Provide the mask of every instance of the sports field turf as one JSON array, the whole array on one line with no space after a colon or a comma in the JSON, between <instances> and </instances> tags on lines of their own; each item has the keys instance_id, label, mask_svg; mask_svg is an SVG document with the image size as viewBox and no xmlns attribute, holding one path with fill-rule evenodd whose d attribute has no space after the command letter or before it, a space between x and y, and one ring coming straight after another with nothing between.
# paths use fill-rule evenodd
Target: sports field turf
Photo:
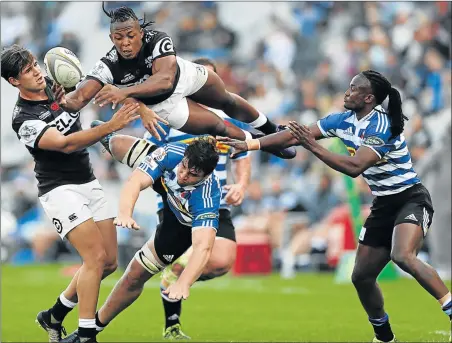
<instances>
[{"instance_id":1,"label":"sports field turf","mask_svg":"<svg viewBox=\"0 0 452 343\"><path fill-rule=\"evenodd\" d=\"M346 342L370 342L373 337L371 328L356 296L352 285L336 285L333 281L333 275L301 274L292 280L281 280L278 274L266 277L245 277L239 278L227 276L209 282L199 283L192 289L190 298L185 302L182 314L183 328L193 341L205 341L238 342L251 341ZM1 342L42 342L46 340L45 332L34 323L38 310L49 308L71 278L61 275L61 266L48 265L22 267L2 266L2 291ZM386 299L386 308L390 316L392 326L399 340L403 342L447 342L450 326L446 316L442 313L437 302L424 292L415 281L407 279L381 283ZM161 341L163 314L158 288L159 278L149 280L144 292L137 302L119 316L98 338L100 342L150 342ZM119 271L102 283L100 304L104 301L120 275ZM69 333L77 327L77 309L67 317L65 324Z\"/></svg>"}]
</instances>

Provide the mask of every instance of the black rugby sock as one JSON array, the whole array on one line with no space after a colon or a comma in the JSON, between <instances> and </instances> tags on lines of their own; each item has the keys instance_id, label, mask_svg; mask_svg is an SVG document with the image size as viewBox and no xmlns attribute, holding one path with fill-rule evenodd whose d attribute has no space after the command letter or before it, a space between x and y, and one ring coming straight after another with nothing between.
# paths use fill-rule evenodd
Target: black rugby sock
<instances>
[{"instance_id":1,"label":"black rugby sock","mask_svg":"<svg viewBox=\"0 0 452 343\"><path fill-rule=\"evenodd\" d=\"M394 337L389 321L389 317L386 313L383 318L374 319L369 317L369 321L372 325L375 333L376 338L384 342L390 342Z\"/></svg>"}]
</instances>

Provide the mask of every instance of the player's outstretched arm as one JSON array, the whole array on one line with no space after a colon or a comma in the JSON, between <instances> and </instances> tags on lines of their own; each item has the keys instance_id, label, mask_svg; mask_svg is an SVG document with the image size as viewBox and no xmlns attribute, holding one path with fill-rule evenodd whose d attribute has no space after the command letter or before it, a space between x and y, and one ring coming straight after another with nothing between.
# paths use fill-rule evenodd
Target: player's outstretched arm
<instances>
[{"instance_id":1,"label":"player's outstretched arm","mask_svg":"<svg viewBox=\"0 0 452 343\"><path fill-rule=\"evenodd\" d=\"M180 300L181 299L187 299L189 295L189 289L202 273L210 257L215 240L216 232L214 228L202 226L204 227L194 227L192 233L192 247L193 251L186 267L177 281L166 289L163 293L167 294L170 299Z\"/></svg>"},{"instance_id":2,"label":"player's outstretched arm","mask_svg":"<svg viewBox=\"0 0 452 343\"><path fill-rule=\"evenodd\" d=\"M148 175L139 169L135 169L126 182L123 187L120 196L120 201L118 215L114 220L114 224L131 229L140 229L140 227L135 221L132 217L133 211L137 200L141 191L153 185L153 179Z\"/></svg>"},{"instance_id":3,"label":"player's outstretched arm","mask_svg":"<svg viewBox=\"0 0 452 343\"><path fill-rule=\"evenodd\" d=\"M38 142L38 146L40 149L58 151L66 153L71 153L85 148L90 146L109 134L125 127L130 122L139 118L140 117L136 114L139 107L137 104L124 105L120 110L117 111L110 121L96 127L76 132L65 136L54 127L50 127L45 130Z\"/></svg>"},{"instance_id":4,"label":"player's outstretched arm","mask_svg":"<svg viewBox=\"0 0 452 343\"><path fill-rule=\"evenodd\" d=\"M79 111L85 107L95 96L102 88L102 84L98 81L90 78L82 81L78 87L73 91L65 95L65 103L59 103L66 111L74 113Z\"/></svg>"},{"instance_id":5,"label":"player's outstretched arm","mask_svg":"<svg viewBox=\"0 0 452 343\"><path fill-rule=\"evenodd\" d=\"M370 167L376 164L380 160L380 156L369 147L365 146L360 147L353 156L340 155L331 152L317 143L313 133L308 127L300 125L295 122L290 122L289 127L291 134L296 138L297 142L312 153L326 164L337 171L338 171L352 177L356 177Z\"/></svg>"},{"instance_id":6,"label":"player's outstretched arm","mask_svg":"<svg viewBox=\"0 0 452 343\"><path fill-rule=\"evenodd\" d=\"M235 206L239 206L242 202L244 198L247 189L249 185L251 173L251 160L249 155L241 159L233 160L233 165L234 177L235 183L226 185L224 187L228 192L225 197L225 201L229 204Z\"/></svg>"}]
</instances>

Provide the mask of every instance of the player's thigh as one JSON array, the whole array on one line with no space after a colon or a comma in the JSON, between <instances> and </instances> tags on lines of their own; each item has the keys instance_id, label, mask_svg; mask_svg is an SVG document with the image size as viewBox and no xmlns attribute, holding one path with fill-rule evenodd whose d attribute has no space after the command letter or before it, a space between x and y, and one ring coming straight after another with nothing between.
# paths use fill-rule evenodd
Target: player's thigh
<instances>
[{"instance_id":1,"label":"player's thigh","mask_svg":"<svg viewBox=\"0 0 452 343\"><path fill-rule=\"evenodd\" d=\"M227 103L231 101L231 97L229 92L227 91L224 83L222 79L214 72L208 69L207 68L208 75L206 83L195 93L189 96L189 98L196 102L200 103L207 106L217 108L223 108Z\"/></svg>"},{"instance_id":2,"label":"player's thigh","mask_svg":"<svg viewBox=\"0 0 452 343\"><path fill-rule=\"evenodd\" d=\"M226 125L223 119L208 109L189 99L186 100L188 106L189 116L187 120L181 129L181 131L196 135L207 134L215 135L218 134L225 134L226 129Z\"/></svg>"},{"instance_id":3,"label":"player's thigh","mask_svg":"<svg viewBox=\"0 0 452 343\"><path fill-rule=\"evenodd\" d=\"M66 237L80 255L84 263L92 263L104 266L107 258L102 235L98 227L92 218L90 218L77 226L68 233Z\"/></svg>"}]
</instances>

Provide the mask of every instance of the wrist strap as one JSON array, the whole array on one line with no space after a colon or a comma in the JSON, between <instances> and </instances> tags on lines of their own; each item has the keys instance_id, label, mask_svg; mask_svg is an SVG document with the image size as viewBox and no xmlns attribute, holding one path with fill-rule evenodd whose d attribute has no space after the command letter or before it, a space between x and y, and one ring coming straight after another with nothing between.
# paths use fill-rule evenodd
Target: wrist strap
<instances>
[{"instance_id":1,"label":"wrist strap","mask_svg":"<svg viewBox=\"0 0 452 343\"><path fill-rule=\"evenodd\" d=\"M252 140L247 140L245 141L247 145L248 149L248 151L256 150L260 150L260 143L259 139L250 139Z\"/></svg>"}]
</instances>

